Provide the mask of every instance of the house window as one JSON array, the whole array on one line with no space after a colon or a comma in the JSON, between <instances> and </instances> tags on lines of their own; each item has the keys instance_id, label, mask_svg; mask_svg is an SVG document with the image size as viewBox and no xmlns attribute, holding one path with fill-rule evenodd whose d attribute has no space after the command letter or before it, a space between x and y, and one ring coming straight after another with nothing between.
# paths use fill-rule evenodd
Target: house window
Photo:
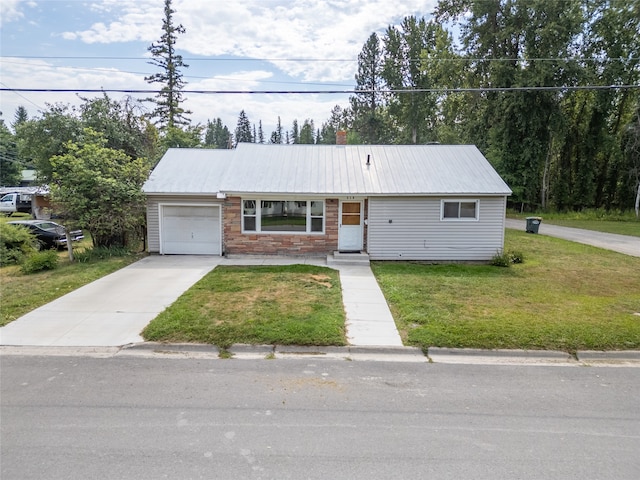
<instances>
[{"instance_id":1,"label":"house window","mask_svg":"<svg viewBox=\"0 0 640 480\"><path fill-rule=\"evenodd\" d=\"M441 220L464 220L469 221L478 220L478 200L442 200L441 213Z\"/></svg>"},{"instance_id":2,"label":"house window","mask_svg":"<svg viewBox=\"0 0 640 480\"><path fill-rule=\"evenodd\" d=\"M251 200L243 200L242 205L243 209L242 220L244 232L285 233L322 233L324 229L324 201L274 200L263 200L253 199Z\"/></svg>"}]
</instances>

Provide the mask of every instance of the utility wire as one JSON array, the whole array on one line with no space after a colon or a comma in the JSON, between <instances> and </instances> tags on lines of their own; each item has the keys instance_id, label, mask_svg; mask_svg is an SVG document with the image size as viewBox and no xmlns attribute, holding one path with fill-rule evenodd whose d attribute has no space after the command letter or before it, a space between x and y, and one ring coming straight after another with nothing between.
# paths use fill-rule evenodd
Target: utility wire
<instances>
[{"instance_id":1,"label":"utility wire","mask_svg":"<svg viewBox=\"0 0 640 480\"><path fill-rule=\"evenodd\" d=\"M315 94L369 94L373 93L382 94L443 93L484 92L536 91L568 91L591 90L620 90L639 89L640 85L585 85L583 86L539 86L505 87L433 88L396 89L376 90L367 89L331 90L193 90L185 89L179 91L184 94L203 94L210 95L233 94L247 94L251 95L268 94L294 95ZM149 89L67 89L45 88L8 88L2 87L0 91L34 93L118 93L131 94L158 94L162 91Z\"/></svg>"}]
</instances>

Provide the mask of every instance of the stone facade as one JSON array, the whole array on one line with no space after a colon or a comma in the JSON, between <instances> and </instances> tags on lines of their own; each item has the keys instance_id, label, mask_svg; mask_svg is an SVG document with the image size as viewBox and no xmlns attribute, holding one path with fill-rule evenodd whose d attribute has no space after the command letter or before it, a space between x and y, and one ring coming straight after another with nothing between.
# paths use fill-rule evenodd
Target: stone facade
<instances>
[{"instance_id":1,"label":"stone facade","mask_svg":"<svg viewBox=\"0 0 640 480\"><path fill-rule=\"evenodd\" d=\"M223 223L224 227L223 244L225 254L299 255L304 256L322 256L338 250L338 216L339 204L338 199L325 199L325 234L302 234L242 233L242 215L241 207L242 201L240 197L228 197L224 203L223 214Z\"/></svg>"}]
</instances>

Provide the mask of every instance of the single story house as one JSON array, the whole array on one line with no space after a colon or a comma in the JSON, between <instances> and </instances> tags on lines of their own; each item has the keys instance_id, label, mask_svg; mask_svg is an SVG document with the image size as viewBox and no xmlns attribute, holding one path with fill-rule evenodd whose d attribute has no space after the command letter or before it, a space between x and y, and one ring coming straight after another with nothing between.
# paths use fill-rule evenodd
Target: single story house
<instances>
[{"instance_id":1,"label":"single story house","mask_svg":"<svg viewBox=\"0 0 640 480\"><path fill-rule=\"evenodd\" d=\"M373 260L488 261L503 247L506 201L511 190L474 145L267 145L246 143L232 150L188 149L169 149L143 186L147 200L148 250L154 254L206 254L329 255L335 252L364 252Z\"/></svg>"}]
</instances>

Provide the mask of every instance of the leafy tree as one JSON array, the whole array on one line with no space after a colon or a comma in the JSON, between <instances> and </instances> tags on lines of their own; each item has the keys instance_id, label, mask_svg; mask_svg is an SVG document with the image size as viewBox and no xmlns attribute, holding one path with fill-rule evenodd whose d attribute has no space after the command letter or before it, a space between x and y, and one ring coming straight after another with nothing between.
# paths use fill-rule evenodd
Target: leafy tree
<instances>
[{"instance_id":1,"label":"leafy tree","mask_svg":"<svg viewBox=\"0 0 640 480\"><path fill-rule=\"evenodd\" d=\"M57 104L52 105L48 104L48 109L41 113L41 118L34 118L17 125L16 135L18 152L19 157L35 166L39 177L44 182L49 182L52 177L52 168L49 160L54 156L65 153L67 142L77 142L82 135L82 123L75 109L69 105Z\"/></svg>"},{"instance_id":2,"label":"leafy tree","mask_svg":"<svg viewBox=\"0 0 640 480\"><path fill-rule=\"evenodd\" d=\"M208 121L205 133L204 142L205 147L211 148L224 149L230 148L231 140L231 134L227 126L223 125L221 118L217 118L213 121Z\"/></svg>"},{"instance_id":3,"label":"leafy tree","mask_svg":"<svg viewBox=\"0 0 640 480\"><path fill-rule=\"evenodd\" d=\"M162 153L164 154L168 148L196 148L201 147L202 129L200 125L183 128L175 127L167 128L164 135L161 139L160 142L162 146Z\"/></svg>"},{"instance_id":4,"label":"leafy tree","mask_svg":"<svg viewBox=\"0 0 640 480\"><path fill-rule=\"evenodd\" d=\"M22 166L18 158L16 144L14 136L4 123L4 120L0 119L0 185L5 186L14 186L18 185L21 179L21 172Z\"/></svg>"},{"instance_id":5,"label":"leafy tree","mask_svg":"<svg viewBox=\"0 0 640 480\"><path fill-rule=\"evenodd\" d=\"M85 129L79 142L69 142L66 147L66 154L54 156L51 160L52 174L51 193L52 201L64 215L67 223L77 224L91 234L94 246L107 247L117 246L122 247L127 246L127 240L135 237L144 224L145 214L144 195L141 188L149 173L149 166L146 160L141 158L133 159L122 151L108 148L106 139L100 134L90 129Z\"/></svg>"},{"instance_id":6,"label":"leafy tree","mask_svg":"<svg viewBox=\"0 0 640 480\"><path fill-rule=\"evenodd\" d=\"M158 43L153 43L148 49L153 58L149 63L159 68L160 72L144 78L149 83L159 83L162 87L155 99L148 99L156 104L149 117L156 119L162 130L183 125L188 125L190 121L187 116L190 112L181 107L183 100L182 90L185 84L180 68L189 68L183 61L182 56L176 53L176 47L177 35L186 33L184 27L180 24L176 26L173 22L173 15L175 11L171 5L173 0L164 0L164 15L162 29L163 33Z\"/></svg>"},{"instance_id":7,"label":"leafy tree","mask_svg":"<svg viewBox=\"0 0 640 480\"><path fill-rule=\"evenodd\" d=\"M145 117L137 102L130 97L125 97L120 101L112 100L105 92L102 96L94 99L82 98L84 102L79 108L79 118L83 127L92 129L102 134L106 140L108 148L120 150L132 157L143 157L154 159L158 155L156 137L153 133L154 128Z\"/></svg>"},{"instance_id":8,"label":"leafy tree","mask_svg":"<svg viewBox=\"0 0 640 480\"><path fill-rule=\"evenodd\" d=\"M235 134L235 147L240 143L253 143L253 137L251 128L251 124L244 110L241 110L237 123Z\"/></svg>"}]
</instances>

